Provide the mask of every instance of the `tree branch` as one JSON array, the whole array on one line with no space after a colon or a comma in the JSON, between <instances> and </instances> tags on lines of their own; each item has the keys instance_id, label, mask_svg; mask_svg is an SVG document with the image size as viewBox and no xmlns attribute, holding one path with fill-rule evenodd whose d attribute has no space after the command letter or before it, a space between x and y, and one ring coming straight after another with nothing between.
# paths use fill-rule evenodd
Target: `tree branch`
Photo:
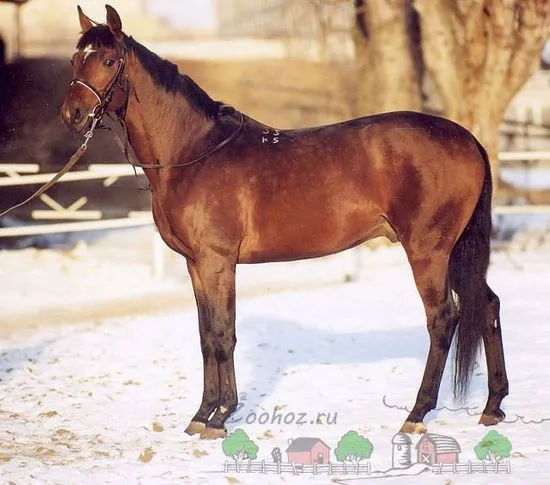
<instances>
[{"instance_id":1,"label":"tree branch","mask_svg":"<svg viewBox=\"0 0 550 485\"><path fill-rule=\"evenodd\" d=\"M524 0L518 14L518 21L515 36L515 51L510 63L507 75L510 85L515 93L534 72L538 68L540 61L540 54L544 45L550 33L550 2L547 0Z\"/></svg>"}]
</instances>

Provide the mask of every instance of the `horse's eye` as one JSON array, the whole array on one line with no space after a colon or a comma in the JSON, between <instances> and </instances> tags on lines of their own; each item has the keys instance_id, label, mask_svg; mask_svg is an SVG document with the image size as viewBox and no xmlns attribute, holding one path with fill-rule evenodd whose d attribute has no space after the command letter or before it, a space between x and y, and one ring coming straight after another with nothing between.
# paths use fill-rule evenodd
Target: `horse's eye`
<instances>
[{"instance_id":1,"label":"horse's eye","mask_svg":"<svg viewBox=\"0 0 550 485\"><path fill-rule=\"evenodd\" d=\"M107 67L110 67L114 65L115 61L112 59L107 59L104 61L104 65Z\"/></svg>"}]
</instances>

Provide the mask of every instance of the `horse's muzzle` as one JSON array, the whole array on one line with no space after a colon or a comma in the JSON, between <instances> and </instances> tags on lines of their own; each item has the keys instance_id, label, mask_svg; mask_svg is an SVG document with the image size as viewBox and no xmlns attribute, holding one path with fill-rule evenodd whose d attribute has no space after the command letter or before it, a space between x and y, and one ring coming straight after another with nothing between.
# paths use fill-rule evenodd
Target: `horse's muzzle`
<instances>
[{"instance_id":1,"label":"horse's muzzle","mask_svg":"<svg viewBox=\"0 0 550 485\"><path fill-rule=\"evenodd\" d=\"M86 109L81 106L79 102L72 102L68 98L64 103L61 110L61 117L64 124L73 134L80 134L86 130L90 122L90 118Z\"/></svg>"}]
</instances>

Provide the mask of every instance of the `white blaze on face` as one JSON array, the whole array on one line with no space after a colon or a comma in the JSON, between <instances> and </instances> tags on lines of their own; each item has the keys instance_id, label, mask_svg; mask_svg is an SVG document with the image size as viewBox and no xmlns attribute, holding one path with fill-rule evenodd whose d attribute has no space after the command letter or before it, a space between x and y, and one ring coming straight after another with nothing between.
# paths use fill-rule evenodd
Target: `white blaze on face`
<instances>
[{"instance_id":1,"label":"white blaze on face","mask_svg":"<svg viewBox=\"0 0 550 485\"><path fill-rule=\"evenodd\" d=\"M84 55L83 62L85 62L87 58L91 53L95 52L95 50L91 44L89 44L84 48L83 53Z\"/></svg>"}]
</instances>

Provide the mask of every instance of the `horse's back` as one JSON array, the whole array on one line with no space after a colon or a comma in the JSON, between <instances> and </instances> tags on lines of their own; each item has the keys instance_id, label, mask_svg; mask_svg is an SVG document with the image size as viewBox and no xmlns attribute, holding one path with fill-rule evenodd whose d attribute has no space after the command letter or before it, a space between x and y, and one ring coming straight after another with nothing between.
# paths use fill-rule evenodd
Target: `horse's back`
<instances>
[{"instance_id":1,"label":"horse's back","mask_svg":"<svg viewBox=\"0 0 550 485\"><path fill-rule=\"evenodd\" d=\"M324 189L330 191L350 182L355 186L363 184L373 196L379 194L381 204L386 194L392 194L388 187L380 190L379 183L395 186L398 178L412 179L417 178L427 185L431 180L452 186L454 181L458 183L465 172L471 171L474 179L483 178L485 166L474 137L468 130L453 121L440 117L417 112L402 111L385 113L359 118L330 125L294 130L266 130L269 134L262 139L268 143L255 150L250 159L254 170L260 177L264 177L267 184L288 189L294 179L298 182L297 189L303 192L322 183ZM310 184L304 182L301 177L309 178Z\"/></svg>"},{"instance_id":2,"label":"horse's back","mask_svg":"<svg viewBox=\"0 0 550 485\"><path fill-rule=\"evenodd\" d=\"M277 132L277 142L273 143L273 132L262 130L269 143L242 153L251 163L246 177L241 178L240 190L248 196L241 198L243 219L245 226L240 258L242 262L275 261L313 257L337 252L374 237L383 236L403 241L431 228L459 232L470 216L481 191L485 167L473 136L459 125L443 118L412 112L396 112L366 117L326 126Z\"/></svg>"}]
</instances>

